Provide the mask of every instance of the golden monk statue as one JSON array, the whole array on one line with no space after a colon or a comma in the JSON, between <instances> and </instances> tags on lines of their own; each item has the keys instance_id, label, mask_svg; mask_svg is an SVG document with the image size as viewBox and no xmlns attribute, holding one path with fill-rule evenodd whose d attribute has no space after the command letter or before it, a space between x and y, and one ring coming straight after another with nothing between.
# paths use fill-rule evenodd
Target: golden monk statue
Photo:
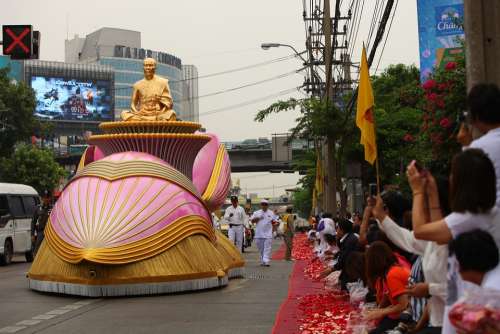
<instances>
[{"instance_id":1,"label":"golden monk statue","mask_svg":"<svg viewBox=\"0 0 500 334\"><path fill-rule=\"evenodd\" d=\"M162 78L155 75L156 65L156 61L152 58L144 58L144 78L133 85L133 90L130 111L122 111L121 118L125 121L176 121L176 113L172 109L173 103L167 79Z\"/></svg>"}]
</instances>

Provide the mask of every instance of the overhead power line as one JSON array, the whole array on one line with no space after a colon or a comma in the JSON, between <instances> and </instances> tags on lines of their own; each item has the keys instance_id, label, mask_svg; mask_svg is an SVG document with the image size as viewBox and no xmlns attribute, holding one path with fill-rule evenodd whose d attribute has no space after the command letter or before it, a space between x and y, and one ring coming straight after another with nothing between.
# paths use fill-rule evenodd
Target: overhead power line
<instances>
[{"instance_id":1,"label":"overhead power line","mask_svg":"<svg viewBox=\"0 0 500 334\"><path fill-rule=\"evenodd\" d=\"M231 88L202 95L200 95L191 99L183 99L176 102L183 102L188 101L195 100L207 97L215 96L226 93L231 92L250 87L276 80L287 77L292 75L297 74L305 68L297 70L278 75L273 77L254 82L247 84Z\"/></svg>"},{"instance_id":2,"label":"overhead power line","mask_svg":"<svg viewBox=\"0 0 500 334\"><path fill-rule=\"evenodd\" d=\"M391 30L394 19L397 9L399 2L399 0L396 0L395 8L394 9L389 26L385 39L380 55L375 71L375 73L378 71L379 67L383 54L385 50L386 44Z\"/></svg>"},{"instance_id":3,"label":"overhead power line","mask_svg":"<svg viewBox=\"0 0 500 334\"><path fill-rule=\"evenodd\" d=\"M372 64L379 44L384 35L385 29L391 13L394 5L394 0L388 0L379 26L377 32L373 45L370 50L370 54L368 60L368 67L370 68ZM356 100L358 95L358 88L356 88L347 106L348 111L349 109L349 115L352 111Z\"/></svg>"},{"instance_id":4,"label":"overhead power line","mask_svg":"<svg viewBox=\"0 0 500 334\"><path fill-rule=\"evenodd\" d=\"M220 108L210 110L206 112L198 114L201 116L204 116L213 114L226 111L235 109L243 107L276 97L288 94L299 90L302 87L297 87L285 90L269 95L254 99L246 101L241 103L228 106Z\"/></svg>"},{"instance_id":5,"label":"overhead power line","mask_svg":"<svg viewBox=\"0 0 500 334\"><path fill-rule=\"evenodd\" d=\"M169 83L176 83L188 81L197 79L201 79L208 78L216 76L228 74L232 73L246 70L279 62L295 58L298 55L294 54L286 56L277 58L263 62L253 64L219 72L212 73L205 75L176 80L169 80ZM133 85L128 85L126 86L113 89L116 91L119 90L130 89Z\"/></svg>"}]
</instances>

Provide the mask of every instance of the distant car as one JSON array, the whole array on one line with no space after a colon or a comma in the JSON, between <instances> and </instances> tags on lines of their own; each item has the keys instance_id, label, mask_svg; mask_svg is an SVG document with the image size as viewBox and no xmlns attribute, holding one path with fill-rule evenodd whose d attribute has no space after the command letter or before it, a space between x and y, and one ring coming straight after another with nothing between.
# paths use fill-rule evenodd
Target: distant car
<instances>
[{"instance_id":1,"label":"distant car","mask_svg":"<svg viewBox=\"0 0 500 334\"><path fill-rule=\"evenodd\" d=\"M234 149L264 149L271 145L269 144L260 142L256 139L247 139L242 142L234 145L233 148Z\"/></svg>"},{"instance_id":2,"label":"distant car","mask_svg":"<svg viewBox=\"0 0 500 334\"><path fill-rule=\"evenodd\" d=\"M263 148L269 148L270 150L271 146L271 142L268 138L262 137L258 139L259 144L261 144Z\"/></svg>"}]
</instances>

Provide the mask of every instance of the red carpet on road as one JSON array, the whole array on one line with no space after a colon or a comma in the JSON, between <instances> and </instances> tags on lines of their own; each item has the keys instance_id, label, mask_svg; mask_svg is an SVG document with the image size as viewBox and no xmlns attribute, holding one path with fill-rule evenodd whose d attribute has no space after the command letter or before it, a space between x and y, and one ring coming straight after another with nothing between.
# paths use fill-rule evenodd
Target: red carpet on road
<instances>
[{"instance_id":1,"label":"red carpet on road","mask_svg":"<svg viewBox=\"0 0 500 334\"><path fill-rule=\"evenodd\" d=\"M303 334L344 333L351 313L354 309L348 301L348 297L345 293L338 291L325 291L324 282L315 279L323 269L323 265L316 261L310 261L313 257L312 249L308 242L305 234L297 234L294 239L293 259L295 259L294 266L289 281L288 295L280 307L275 320L272 334L290 334L299 333ZM273 254L273 259L279 256L281 248Z\"/></svg>"},{"instance_id":2,"label":"red carpet on road","mask_svg":"<svg viewBox=\"0 0 500 334\"><path fill-rule=\"evenodd\" d=\"M304 271L309 264L312 253L309 248L309 254L302 254L308 250L303 248L306 241L307 243L305 234L300 234L295 236L294 241L293 257L296 259L294 265L289 281L288 296L281 306L278 312L273 329L273 334L290 334L299 332L299 325L300 309L299 311L300 298L312 293L318 293L323 291L323 282L313 281L304 275ZM280 252L281 249L274 253L273 256Z\"/></svg>"}]
</instances>

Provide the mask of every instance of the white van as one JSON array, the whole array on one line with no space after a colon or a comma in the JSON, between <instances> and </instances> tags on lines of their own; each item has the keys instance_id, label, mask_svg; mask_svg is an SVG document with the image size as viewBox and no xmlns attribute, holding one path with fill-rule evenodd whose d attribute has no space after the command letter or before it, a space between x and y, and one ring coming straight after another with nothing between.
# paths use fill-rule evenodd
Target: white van
<instances>
[{"instance_id":1,"label":"white van","mask_svg":"<svg viewBox=\"0 0 500 334\"><path fill-rule=\"evenodd\" d=\"M6 265L10 263L14 254L23 254L28 262L32 262L33 258L31 236L31 222L34 214L40 202L39 196L36 190L30 186L20 184L0 183L0 265Z\"/></svg>"}]
</instances>

